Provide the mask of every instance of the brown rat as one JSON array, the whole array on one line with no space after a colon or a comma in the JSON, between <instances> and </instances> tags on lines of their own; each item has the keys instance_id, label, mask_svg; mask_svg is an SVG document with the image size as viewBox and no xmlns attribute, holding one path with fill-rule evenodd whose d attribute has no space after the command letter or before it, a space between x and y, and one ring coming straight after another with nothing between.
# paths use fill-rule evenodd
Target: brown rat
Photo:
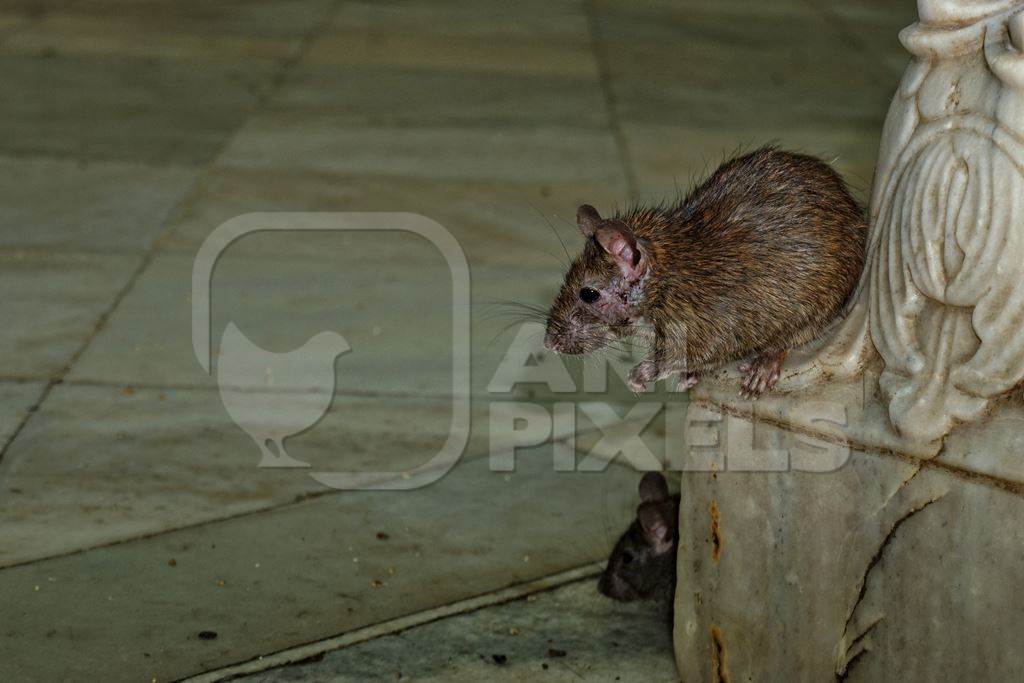
<instances>
[{"instance_id":1,"label":"brown rat","mask_svg":"<svg viewBox=\"0 0 1024 683\"><path fill-rule=\"evenodd\" d=\"M640 504L637 509L637 517L617 541L607 565L598 582L598 590L605 596L621 601L653 599L671 608L676 582L676 555L678 544L678 524L680 495L670 496L666 480L662 474L649 471L642 479L639 486Z\"/></svg>"},{"instance_id":2,"label":"brown rat","mask_svg":"<svg viewBox=\"0 0 1024 683\"><path fill-rule=\"evenodd\" d=\"M635 206L604 220L589 204L578 208L577 226L587 241L581 254L573 261L549 313L544 345L555 352L569 354L589 353L625 336L649 343L648 355L630 372L629 386L638 393L649 383L679 372L681 389L695 385L701 374L736 360L747 359L741 393L755 397L775 386L788 350L816 338L841 313L858 280L865 260L867 222L841 177L827 164L813 157L767 147L726 162L681 202L656 206Z\"/></svg>"}]
</instances>

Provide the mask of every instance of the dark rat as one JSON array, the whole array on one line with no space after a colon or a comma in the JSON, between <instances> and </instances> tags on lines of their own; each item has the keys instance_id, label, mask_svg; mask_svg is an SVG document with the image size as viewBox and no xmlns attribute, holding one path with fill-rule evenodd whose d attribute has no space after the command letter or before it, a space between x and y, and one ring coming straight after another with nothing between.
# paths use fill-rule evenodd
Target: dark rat
<instances>
[{"instance_id":1,"label":"dark rat","mask_svg":"<svg viewBox=\"0 0 1024 683\"><path fill-rule=\"evenodd\" d=\"M649 472L642 479L639 486L640 501L636 518L616 543L607 565L598 582L598 591L608 597L621 601L652 599L671 609L676 583L676 556L678 545L678 524L680 495L670 496L666 480L661 473Z\"/></svg>"},{"instance_id":2,"label":"dark rat","mask_svg":"<svg viewBox=\"0 0 1024 683\"><path fill-rule=\"evenodd\" d=\"M556 353L575 354L592 352L621 337L636 337L650 345L645 358L631 370L628 383L638 393L649 383L679 373L681 389L695 386L701 374L737 360L745 360L742 394L755 397L772 388L779 378L781 365L790 349L815 339L843 311L864 266L867 230L866 219L841 178L827 163L813 157L767 147L726 162L681 202L656 206L635 206L604 220L589 204L578 208L577 226L587 241L581 254L573 261L549 313L544 345Z\"/></svg>"}]
</instances>

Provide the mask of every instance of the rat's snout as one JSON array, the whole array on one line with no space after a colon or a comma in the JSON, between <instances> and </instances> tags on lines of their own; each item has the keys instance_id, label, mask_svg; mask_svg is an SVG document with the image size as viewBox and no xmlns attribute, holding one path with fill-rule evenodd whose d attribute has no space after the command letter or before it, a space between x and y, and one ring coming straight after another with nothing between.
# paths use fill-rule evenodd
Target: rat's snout
<instances>
[{"instance_id":1,"label":"rat's snout","mask_svg":"<svg viewBox=\"0 0 1024 683\"><path fill-rule=\"evenodd\" d=\"M544 347L553 352L559 354L575 355L585 352L581 344L577 339L566 333L562 333L546 332L544 340Z\"/></svg>"},{"instance_id":2,"label":"rat's snout","mask_svg":"<svg viewBox=\"0 0 1024 683\"><path fill-rule=\"evenodd\" d=\"M575 355L588 351L583 341L585 334L581 326L574 320L563 321L556 319L548 321L543 344L546 349L559 354Z\"/></svg>"},{"instance_id":3,"label":"rat's snout","mask_svg":"<svg viewBox=\"0 0 1024 683\"><path fill-rule=\"evenodd\" d=\"M568 333L568 325L559 321L556 317L551 317L547 322L543 344L546 349L559 354L573 352L569 349L570 345L570 336Z\"/></svg>"},{"instance_id":4,"label":"rat's snout","mask_svg":"<svg viewBox=\"0 0 1024 683\"><path fill-rule=\"evenodd\" d=\"M597 587L599 593L613 600L624 602L634 601L638 597L630 586L619 576L615 572L612 567L608 567L600 576Z\"/></svg>"}]
</instances>

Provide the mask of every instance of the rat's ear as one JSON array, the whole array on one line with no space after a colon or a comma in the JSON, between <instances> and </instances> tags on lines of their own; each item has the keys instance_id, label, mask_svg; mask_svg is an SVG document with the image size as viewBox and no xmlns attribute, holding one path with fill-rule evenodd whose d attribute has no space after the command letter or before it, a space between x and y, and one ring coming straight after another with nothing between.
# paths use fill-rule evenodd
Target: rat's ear
<instances>
[{"instance_id":1,"label":"rat's ear","mask_svg":"<svg viewBox=\"0 0 1024 683\"><path fill-rule=\"evenodd\" d=\"M668 519L669 510L665 506L646 502L637 509L637 518L646 540L655 555L661 555L671 550L673 543L673 533L674 525L673 520Z\"/></svg>"},{"instance_id":2,"label":"rat's ear","mask_svg":"<svg viewBox=\"0 0 1024 683\"><path fill-rule=\"evenodd\" d=\"M639 490L640 498L642 503L666 501L669 496L668 486L665 477L659 472L647 472L643 477L639 485Z\"/></svg>"},{"instance_id":3,"label":"rat's ear","mask_svg":"<svg viewBox=\"0 0 1024 683\"><path fill-rule=\"evenodd\" d=\"M586 239L592 236L603 221L597 210L592 205L584 204L579 207L576 215L577 225L580 232Z\"/></svg>"},{"instance_id":4,"label":"rat's ear","mask_svg":"<svg viewBox=\"0 0 1024 683\"><path fill-rule=\"evenodd\" d=\"M630 281L638 280L646 271L647 263L637 244L636 239L632 232L624 226L606 222L603 226L596 230L595 235L598 242L601 246L613 259L625 278Z\"/></svg>"}]
</instances>

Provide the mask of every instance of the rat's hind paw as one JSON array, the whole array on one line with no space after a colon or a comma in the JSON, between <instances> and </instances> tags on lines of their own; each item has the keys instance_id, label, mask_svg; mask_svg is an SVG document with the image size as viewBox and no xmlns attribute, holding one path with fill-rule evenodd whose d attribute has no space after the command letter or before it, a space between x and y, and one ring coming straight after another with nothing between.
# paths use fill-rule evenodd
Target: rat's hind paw
<instances>
[{"instance_id":1,"label":"rat's hind paw","mask_svg":"<svg viewBox=\"0 0 1024 683\"><path fill-rule=\"evenodd\" d=\"M755 399L772 389L777 383L781 374L781 368L788 352L783 352L779 354L761 355L741 365L740 370L745 373L741 386L740 395L746 399Z\"/></svg>"}]
</instances>

